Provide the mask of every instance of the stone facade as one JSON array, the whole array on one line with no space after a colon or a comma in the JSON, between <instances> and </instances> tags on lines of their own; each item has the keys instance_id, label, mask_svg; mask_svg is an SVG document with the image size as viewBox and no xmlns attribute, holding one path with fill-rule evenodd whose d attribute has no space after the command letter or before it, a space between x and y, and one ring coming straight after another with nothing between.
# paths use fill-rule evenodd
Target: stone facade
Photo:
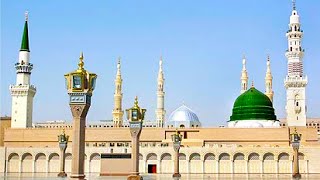
<instances>
[{"instance_id":1,"label":"stone facade","mask_svg":"<svg viewBox=\"0 0 320 180\"><path fill-rule=\"evenodd\" d=\"M237 129L231 128L195 128L193 129L178 129L183 136L182 145L180 152L180 169L181 173L292 173L293 150L290 144L290 134L293 131L289 128L241 128ZM59 172L59 151L57 135L61 133L62 129L55 128L53 129L42 128L24 129L5 129L4 146L0 148L0 167L1 172ZM171 135L175 133L175 129L153 128L143 128L141 136L139 162L139 168L141 173L149 173L151 166L155 167L156 173L173 173L174 150L172 146ZM86 143L84 163L86 173L100 172L100 153L131 153L131 143L130 132L128 128L86 128ZM296 130L302 134L302 138L300 152L300 169L301 173L320 173L320 162L317 160L320 155L320 145L317 134L316 129L301 127ZM66 172L71 172L72 143L70 141L66 153ZM72 129L68 128L65 133L72 139Z\"/></svg>"}]
</instances>

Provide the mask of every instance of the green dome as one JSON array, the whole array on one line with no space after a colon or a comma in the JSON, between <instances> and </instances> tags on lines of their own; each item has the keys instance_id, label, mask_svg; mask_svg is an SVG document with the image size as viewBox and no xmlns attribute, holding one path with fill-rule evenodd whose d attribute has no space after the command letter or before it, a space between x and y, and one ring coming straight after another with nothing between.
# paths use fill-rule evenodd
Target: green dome
<instances>
[{"instance_id":1,"label":"green dome","mask_svg":"<svg viewBox=\"0 0 320 180\"><path fill-rule=\"evenodd\" d=\"M276 120L276 114L275 116L273 105L268 96L267 96L253 87L251 87L251 88L239 96L236 100L234 104L232 112L232 116L230 116L230 121L245 120Z\"/></svg>"}]
</instances>

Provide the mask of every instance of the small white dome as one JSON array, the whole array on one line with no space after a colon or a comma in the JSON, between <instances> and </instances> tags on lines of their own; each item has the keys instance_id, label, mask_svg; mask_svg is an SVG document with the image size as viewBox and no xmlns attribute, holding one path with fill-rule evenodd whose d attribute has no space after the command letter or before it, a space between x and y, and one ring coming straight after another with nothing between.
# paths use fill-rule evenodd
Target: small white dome
<instances>
[{"instance_id":1,"label":"small white dome","mask_svg":"<svg viewBox=\"0 0 320 180\"><path fill-rule=\"evenodd\" d=\"M199 122L199 120L197 116L191 109L184 105L181 106L171 113L170 118L169 116L169 121L194 121Z\"/></svg>"},{"instance_id":2,"label":"small white dome","mask_svg":"<svg viewBox=\"0 0 320 180\"><path fill-rule=\"evenodd\" d=\"M184 105L182 105L174 111L173 111L169 117L168 122L167 120L166 125L169 127L173 127L177 128L182 127L189 128L196 127L200 127L201 125L201 124L198 117L191 109Z\"/></svg>"}]
</instances>

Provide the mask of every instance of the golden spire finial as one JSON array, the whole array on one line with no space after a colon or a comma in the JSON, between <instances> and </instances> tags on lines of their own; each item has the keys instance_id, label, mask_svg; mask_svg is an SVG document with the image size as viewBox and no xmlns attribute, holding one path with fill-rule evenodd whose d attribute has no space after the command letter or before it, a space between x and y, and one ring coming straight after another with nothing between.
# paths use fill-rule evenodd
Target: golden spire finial
<instances>
[{"instance_id":1,"label":"golden spire finial","mask_svg":"<svg viewBox=\"0 0 320 180\"><path fill-rule=\"evenodd\" d=\"M79 70L83 70L84 62L83 61L84 57L83 56L83 52L81 52L79 59L78 68Z\"/></svg>"},{"instance_id":2,"label":"golden spire finial","mask_svg":"<svg viewBox=\"0 0 320 180\"><path fill-rule=\"evenodd\" d=\"M134 107L139 107L138 104L138 98L139 97L135 96Z\"/></svg>"},{"instance_id":3,"label":"golden spire finial","mask_svg":"<svg viewBox=\"0 0 320 180\"><path fill-rule=\"evenodd\" d=\"M30 12L26 11L25 14L25 21L28 21L28 13Z\"/></svg>"}]
</instances>

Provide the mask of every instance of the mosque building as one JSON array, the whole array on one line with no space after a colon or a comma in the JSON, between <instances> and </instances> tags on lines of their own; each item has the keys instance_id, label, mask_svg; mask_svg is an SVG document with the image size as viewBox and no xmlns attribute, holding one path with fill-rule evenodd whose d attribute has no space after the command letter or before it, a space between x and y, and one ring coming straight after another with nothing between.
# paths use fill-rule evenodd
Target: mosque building
<instances>
[{"instance_id":1,"label":"mosque building","mask_svg":"<svg viewBox=\"0 0 320 180\"><path fill-rule=\"evenodd\" d=\"M303 34L298 13L294 4L290 18L289 29L286 34L288 41L288 48L285 54L288 61L288 71L284 83L287 93L286 111L287 115L285 120L277 118L273 105L273 97L271 65L269 55L266 62L267 67L265 79L265 93L261 92L252 85L248 88L248 73L246 67L246 58L243 56L243 64L240 81L241 89L239 97L235 100L230 117L227 121L228 128L214 127L202 127L201 122L196 113L184 104L172 112L166 120L165 99L165 82L162 57L160 58L157 82L157 103L155 112L156 116L155 121L144 121L140 141L139 168L141 173L174 173L173 161L174 151L172 145L171 135L177 130L182 136L182 145L179 156L180 172L185 173L293 173L293 152L290 135L296 129L301 135L301 146L299 150L299 164L301 173L320 173L320 160L319 119L307 119L306 110L306 98L305 91L308 80L303 71L303 59L304 51L301 44ZM30 83L32 66L30 59L30 53L28 31L28 18L26 17L18 62L15 65L17 76L15 85L9 85L12 98L12 117L1 117L0 136L0 172L5 173L30 172L34 173L59 172L59 150L57 137L65 128L65 133L70 136L69 143L66 153L66 173L70 172L71 168L72 126L62 121L39 123L32 123L33 99L36 93L36 87ZM86 173L100 173L100 153L131 153L131 139L128 121L124 120L122 102L123 97L122 88L121 61L119 57L115 79L114 106L112 113L113 119L86 125L85 152L84 164ZM309 126L317 126L318 128L309 128Z\"/></svg>"}]
</instances>

